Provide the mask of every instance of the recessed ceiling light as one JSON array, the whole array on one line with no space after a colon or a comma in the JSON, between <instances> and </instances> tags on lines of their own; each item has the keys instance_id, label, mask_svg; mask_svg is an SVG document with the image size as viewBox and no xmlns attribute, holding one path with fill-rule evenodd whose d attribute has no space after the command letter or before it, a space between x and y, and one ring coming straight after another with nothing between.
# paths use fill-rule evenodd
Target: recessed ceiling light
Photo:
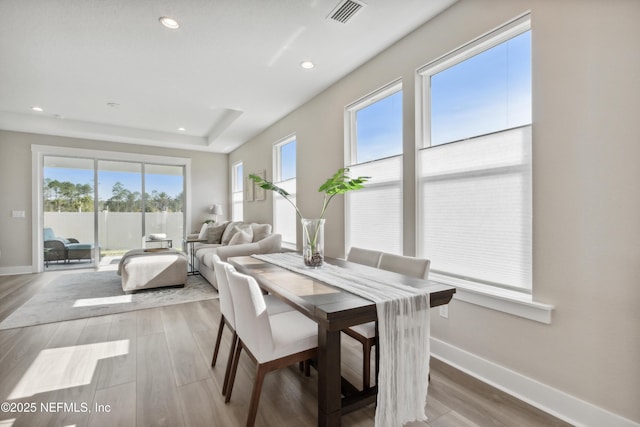
<instances>
[{"instance_id":1,"label":"recessed ceiling light","mask_svg":"<svg viewBox=\"0 0 640 427\"><path fill-rule=\"evenodd\" d=\"M311 69L315 67L315 65L313 62L309 61L304 61L300 63L300 66L305 69Z\"/></svg>"},{"instance_id":2,"label":"recessed ceiling light","mask_svg":"<svg viewBox=\"0 0 640 427\"><path fill-rule=\"evenodd\" d=\"M37 112L42 112L44 111L43 108L42 108L38 106L33 106L32 105L31 110Z\"/></svg>"},{"instance_id":3,"label":"recessed ceiling light","mask_svg":"<svg viewBox=\"0 0 640 427\"><path fill-rule=\"evenodd\" d=\"M182 132L186 131L187 130L183 127L179 127L178 130Z\"/></svg>"},{"instance_id":4,"label":"recessed ceiling light","mask_svg":"<svg viewBox=\"0 0 640 427\"><path fill-rule=\"evenodd\" d=\"M174 18L164 16L159 18L159 22L166 28L174 30L179 28L179 24Z\"/></svg>"}]
</instances>

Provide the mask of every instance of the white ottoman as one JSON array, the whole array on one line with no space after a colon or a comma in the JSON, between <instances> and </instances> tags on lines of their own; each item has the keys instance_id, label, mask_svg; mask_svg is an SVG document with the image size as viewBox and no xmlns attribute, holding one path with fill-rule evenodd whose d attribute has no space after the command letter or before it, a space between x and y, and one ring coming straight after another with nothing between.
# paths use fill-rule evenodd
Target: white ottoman
<instances>
[{"instance_id":1,"label":"white ottoman","mask_svg":"<svg viewBox=\"0 0 640 427\"><path fill-rule=\"evenodd\" d=\"M172 286L185 286L187 279L187 275L188 261L186 255L174 249L147 251L140 249L136 249L127 252L120 261L118 269L118 273L121 277L122 289L126 292L136 291L134 290Z\"/></svg>"}]
</instances>

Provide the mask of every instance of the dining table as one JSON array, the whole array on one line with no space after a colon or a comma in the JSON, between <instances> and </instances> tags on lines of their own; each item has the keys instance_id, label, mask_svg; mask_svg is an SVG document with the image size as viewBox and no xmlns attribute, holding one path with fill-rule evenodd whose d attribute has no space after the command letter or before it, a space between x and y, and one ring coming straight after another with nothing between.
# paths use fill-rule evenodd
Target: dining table
<instances>
[{"instance_id":1,"label":"dining table","mask_svg":"<svg viewBox=\"0 0 640 427\"><path fill-rule=\"evenodd\" d=\"M276 296L318 324L318 357L315 363L318 374L318 427L337 427L341 425L341 416L376 402L377 385L365 390L358 389L341 376L341 331L352 326L377 320L376 306L374 302L321 281L265 261L249 256L231 257L227 260L238 272L252 276L263 290ZM392 272L358 264L341 259L325 257L324 262L349 270L350 274L375 275L385 281L423 289L429 294L430 307L448 304L456 290L451 286L428 280L415 278Z\"/></svg>"}]
</instances>

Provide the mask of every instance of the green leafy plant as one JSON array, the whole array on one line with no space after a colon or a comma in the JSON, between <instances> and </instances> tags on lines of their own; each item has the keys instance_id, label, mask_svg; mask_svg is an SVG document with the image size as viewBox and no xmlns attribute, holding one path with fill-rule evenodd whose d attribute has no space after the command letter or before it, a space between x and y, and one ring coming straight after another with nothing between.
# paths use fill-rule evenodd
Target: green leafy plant
<instances>
[{"instance_id":1,"label":"green leafy plant","mask_svg":"<svg viewBox=\"0 0 640 427\"><path fill-rule=\"evenodd\" d=\"M367 176L362 176L355 178L350 177L348 168L340 168L334 175L329 178L319 187L318 192L324 193L319 219L324 219L328 206L333 198L337 195L343 194L347 192L363 188L365 182L372 178ZM255 182L258 186L266 190L273 191L279 194L289 202L295 209L296 213L301 220L304 218L302 214L294 202L290 199L290 195L287 191L271 182L255 174L250 174L249 178ZM307 228L303 226L303 231L310 245L309 257L315 257L317 252L318 235L320 227L316 228L313 236L309 236ZM316 266L321 265L322 261L321 259L317 265L315 261L307 260L307 256L305 252L305 263Z\"/></svg>"},{"instance_id":2,"label":"green leafy plant","mask_svg":"<svg viewBox=\"0 0 640 427\"><path fill-rule=\"evenodd\" d=\"M323 219L326 213L327 208L332 199L337 195L346 193L346 192L363 188L365 183L372 177L363 176L356 178L349 177L349 168L340 168L333 176L329 178L319 187L318 192L324 193L323 201L319 219ZM248 177L253 180L258 186L266 190L274 191L283 197L294 207L299 218L303 218L302 214L293 201L289 198L290 194L286 190L259 176L251 173Z\"/></svg>"}]
</instances>

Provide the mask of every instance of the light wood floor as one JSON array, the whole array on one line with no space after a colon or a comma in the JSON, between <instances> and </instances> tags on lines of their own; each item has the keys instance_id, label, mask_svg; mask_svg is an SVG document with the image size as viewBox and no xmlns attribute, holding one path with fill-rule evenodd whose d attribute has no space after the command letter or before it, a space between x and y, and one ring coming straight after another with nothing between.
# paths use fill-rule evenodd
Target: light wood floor
<instances>
[{"instance_id":1,"label":"light wood floor","mask_svg":"<svg viewBox=\"0 0 640 427\"><path fill-rule=\"evenodd\" d=\"M0 426L110 426L244 426L255 368L246 355L242 357L231 402L225 405L220 392L230 337L226 332L217 367L209 367L218 325L219 307L217 299L127 313L0 331L0 402L7 402L21 413L0 411ZM568 425L432 358L429 392L426 408L428 423L413 423L409 426L455 427L460 426L564 426ZM256 426L315 426L317 374L314 370L308 379L294 367L267 375L264 385ZM69 272L51 272L41 274L0 277L0 320L7 316L55 277ZM356 342L345 337L343 341L343 376L359 385L360 349ZM374 408L370 406L343 417L343 426L373 426Z\"/></svg>"}]
</instances>

